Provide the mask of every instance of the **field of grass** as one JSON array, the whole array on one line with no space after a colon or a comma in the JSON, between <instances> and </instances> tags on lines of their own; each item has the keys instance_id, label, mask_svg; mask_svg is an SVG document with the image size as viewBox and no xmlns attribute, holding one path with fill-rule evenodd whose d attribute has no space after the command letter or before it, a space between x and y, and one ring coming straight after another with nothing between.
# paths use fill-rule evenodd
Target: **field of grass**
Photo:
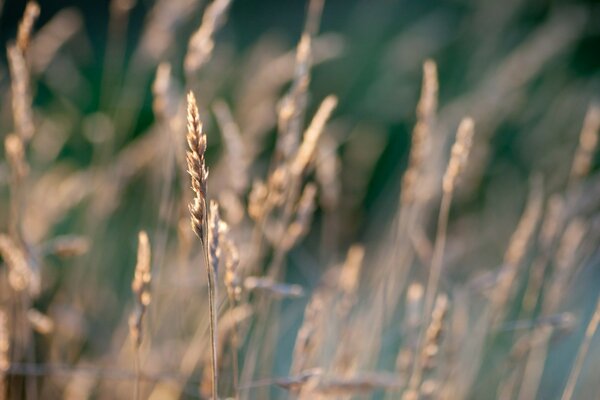
<instances>
[{"instance_id":1,"label":"field of grass","mask_svg":"<svg viewBox=\"0 0 600 400\"><path fill-rule=\"evenodd\" d=\"M592 1L493 0L397 1L345 0L267 1L231 0L120 0L96 1L0 1L0 35L8 51L0 63L0 136L0 399L448 399L597 399L600 355L600 180L597 151L600 127L600 7Z\"/></svg>"}]
</instances>

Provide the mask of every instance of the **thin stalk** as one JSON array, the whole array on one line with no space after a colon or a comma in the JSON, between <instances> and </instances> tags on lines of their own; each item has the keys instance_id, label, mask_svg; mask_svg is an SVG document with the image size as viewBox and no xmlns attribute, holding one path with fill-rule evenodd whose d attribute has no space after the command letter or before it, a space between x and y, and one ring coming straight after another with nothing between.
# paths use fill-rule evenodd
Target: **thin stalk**
<instances>
[{"instance_id":1,"label":"thin stalk","mask_svg":"<svg viewBox=\"0 0 600 400\"><path fill-rule=\"evenodd\" d=\"M138 400L140 399L140 392L141 372L140 363L139 350L138 346L134 346L134 365L136 378L135 379L134 390L133 395L133 399Z\"/></svg>"},{"instance_id":2,"label":"thin stalk","mask_svg":"<svg viewBox=\"0 0 600 400\"><path fill-rule=\"evenodd\" d=\"M584 339L581 344L572 369L566 387L560 400L571 400L577 381L579 375L582 369L586 354L588 354L590 345L594 335L600 322L600 298L599 296L594 313L587 327Z\"/></svg>"},{"instance_id":3,"label":"thin stalk","mask_svg":"<svg viewBox=\"0 0 600 400\"><path fill-rule=\"evenodd\" d=\"M424 333L429 323L440 278L447 235L447 228L451 203L453 195L453 191L444 191L442 196L435 242L428 282L426 288L423 313L425 319L420 332L417 348L418 352L415 358L413 373L408 384L410 389L416 390L422 378L423 364L420 355L422 349Z\"/></svg>"},{"instance_id":4,"label":"thin stalk","mask_svg":"<svg viewBox=\"0 0 600 400\"><path fill-rule=\"evenodd\" d=\"M215 296L216 292L214 272L212 270L209 261L208 239L207 230L204 238L202 244L204 256L204 261L206 265L208 278L209 305L210 331L211 351L212 395L214 400L218 400L217 391L217 386L218 382L217 377L217 354L216 331L216 315ZM205 216L205 226L208 226L208 220Z\"/></svg>"}]
</instances>

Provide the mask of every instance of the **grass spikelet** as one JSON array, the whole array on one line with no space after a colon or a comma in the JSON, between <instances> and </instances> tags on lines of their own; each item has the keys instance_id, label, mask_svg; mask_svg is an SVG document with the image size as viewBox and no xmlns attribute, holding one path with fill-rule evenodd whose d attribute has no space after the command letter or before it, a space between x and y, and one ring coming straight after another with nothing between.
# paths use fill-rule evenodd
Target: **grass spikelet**
<instances>
[{"instance_id":1,"label":"grass spikelet","mask_svg":"<svg viewBox=\"0 0 600 400\"><path fill-rule=\"evenodd\" d=\"M424 320L423 327L427 327L431 321L434 303L437 293L443 262L449 214L455 184L461 172L465 167L471 147L474 130L474 124L472 118L464 118L459 125L455 141L452 147L449 162L443 178L442 187L443 191L438 220L436 236L429 275L425 293L423 310ZM424 364L421 359L417 356L413 369L407 394L413 393L421 383ZM423 336L427 333L422 331L417 347L418 352L422 352L426 343Z\"/></svg>"},{"instance_id":2,"label":"grass spikelet","mask_svg":"<svg viewBox=\"0 0 600 400\"><path fill-rule=\"evenodd\" d=\"M239 252L236 245L231 238L228 225L223 221L219 221L219 237L223 260L225 265L224 282L230 304L231 313L237 309L237 305L240 300L242 291L241 278L239 268L240 263ZM234 391L237 399L239 369L238 350L239 344L238 339L238 331L236 319L232 316L230 321L232 325L231 343L233 378Z\"/></svg>"},{"instance_id":3,"label":"grass spikelet","mask_svg":"<svg viewBox=\"0 0 600 400\"><path fill-rule=\"evenodd\" d=\"M276 162L289 159L298 149L302 124L307 104L307 92L309 87L313 48L313 39L319 28L323 8L324 0L310 0L304 29L296 49L296 57L292 84L288 92L281 100L278 106L278 125L279 135L275 157Z\"/></svg>"},{"instance_id":4,"label":"grass spikelet","mask_svg":"<svg viewBox=\"0 0 600 400\"><path fill-rule=\"evenodd\" d=\"M419 103L417 106L417 121L413 130L411 147L408 167L403 177L402 185L401 200L402 204L407 205L415 199L415 187L417 180L428 150L429 142L432 131L437 109L438 93L437 67L434 61L428 59L423 65L423 78Z\"/></svg>"},{"instance_id":5,"label":"grass spikelet","mask_svg":"<svg viewBox=\"0 0 600 400\"><path fill-rule=\"evenodd\" d=\"M219 28L224 24L227 16L227 12L232 0L215 0L208 5L204 13L201 24L197 31L191 37L188 46L188 50L184 62L186 73L190 75L193 74L203 66L211 57L214 46L214 35Z\"/></svg>"},{"instance_id":6,"label":"grass spikelet","mask_svg":"<svg viewBox=\"0 0 600 400\"><path fill-rule=\"evenodd\" d=\"M315 201L317 189L316 184L309 183L305 187L298 203L295 218L289 226L285 234L285 238L282 243L282 249L291 249L307 232L310 226L315 206Z\"/></svg>"},{"instance_id":7,"label":"grass spikelet","mask_svg":"<svg viewBox=\"0 0 600 400\"><path fill-rule=\"evenodd\" d=\"M320 319L319 317L324 310L325 303L322 295L318 289L312 296L305 309L303 322L297 334L292 357L292 364L290 370L290 375L296 375L307 368L309 363L312 358L319 340L315 335L319 328L318 323Z\"/></svg>"},{"instance_id":8,"label":"grass spikelet","mask_svg":"<svg viewBox=\"0 0 600 400\"><path fill-rule=\"evenodd\" d=\"M38 273L32 269L28 262L27 256L23 250L8 236L4 234L0 234L0 253L8 267L8 281L12 289L18 292L28 291L31 296L35 297L39 294L41 285Z\"/></svg>"},{"instance_id":9,"label":"grass spikelet","mask_svg":"<svg viewBox=\"0 0 600 400\"><path fill-rule=\"evenodd\" d=\"M191 225L193 230L203 243L206 246L207 212L207 185L208 171L206 167L205 156L206 146L207 148L206 136L203 131L194 94L190 91L187 98L188 103L187 112L187 142L189 148L187 152L187 171L191 178L191 183L194 196L192 201L189 205L189 209L191 216Z\"/></svg>"},{"instance_id":10,"label":"grass spikelet","mask_svg":"<svg viewBox=\"0 0 600 400\"><path fill-rule=\"evenodd\" d=\"M228 296L231 302L239 301L241 293L241 278L239 269L240 261L239 252L236 245L230 237L229 227L224 221L220 221L219 228L220 241L225 269L224 280L225 286L228 292Z\"/></svg>"},{"instance_id":11,"label":"grass spikelet","mask_svg":"<svg viewBox=\"0 0 600 400\"><path fill-rule=\"evenodd\" d=\"M600 103L594 103L589 108L586 114L581 132L579 138L579 144L575 154L571 169L569 180L570 184L586 176L591 169L594 153L597 147L600 133Z\"/></svg>"},{"instance_id":12,"label":"grass spikelet","mask_svg":"<svg viewBox=\"0 0 600 400\"><path fill-rule=\"evenodd\" d=\"M192 229L200 240L203 250L205 266L207 271L208 282L210 331L212 368L212 398L217 399L217 348L216 291L215 273L213 262L218 261L214 255L211 263L211 249L209 249L209 228L207 204L207 185L208 171L206 167L204 154L207 146L206 137L203 131L195 98L191 90L187 98L188 102L187 113L187 141L188 145L187 158L187 165L194 197L188 208L190 212ZM218 220L215 229L217 245L218 245ZM216 248L214 253L216 257Z\"/></svg>"},{"instance_id":13,"label":"grass spikelet","mask_svg":"<svg viewBox=\"0 0 600 400\"><path fill-rule=\"evenodd\" d=\"M45 335L50 335L54 330L55 326L54 322L51 318L46 315L35 309L31 308L27 312L26 316L33 329L40 334Z\"/></svg>"},{"instance_id":14,"label":"grass spikelet","mask_svg":"<svg viewBox=\"0 0 600 400\"><path fill-rule=\"evenodd\" d=\"M293 174L300 175L304 171L311 161L313 159L319 138L323 131L325 124L338 103L336 96L330 95L324 99L304 135L304 137L299 149L292 163L291 170Z\"/></svg>"},{"instance_id":15,"label":"grass spikelet","mask_svg":"<svg viewBox=\"0 0 600 400\"><path fill-rule=\"evenodd\" d=\"M18 27L17 40L16 42L18 47L23 54L27 50L30 40L34 24L38 17L40 13L40 8L37 2L33 1L29 1L26 6L23 17Z\"/></svg>"},{"instance_id":16,"label":"grass spikelet","mask_svg":"<svg viewBox=\"0 0 600 400\"><path fill-rule=\"evenodd\" d=\"M453 192L456 181L461 173L464 169L471 149L474 130L474 124L472 118L464 118L461 122L458 128L456 139L451 151L451 154L449 163L443 178L443 191L446 193Z\"/></svg>"},{"instance_id":17,"label":"grass spikelet","mask_svg":"<svg viewBox=\"0 0 600 400\"><path fill-rule=\"evenodd\" d=\"M134 390L134 399L138 399L140 394L140 377L141 373L139 353L143 338L143 323L146 312L151 300L151 294L150 290L151 280L151 249L148 234L144 231L140 231L138 237L138 243L137 258L133 281L131 286L135 297L136 303L135 308L129 319L129 327L130 333L134 347L135 356L136 380Z\"/></svg>"},{"instance_id":18,"label":"grass spikelet","mask_svg":"<svg viewBox=\"0 0 600 400\"><path fill-rule=\"evenodd\" d=\"M25 157L25 150L23 141L20 136L13 134L8 134L5 139L5 151L7 160L10 167L10 201L9 232L15 238L21 238L21 221L23 204L25 200L23 197L23 182L29 171L29 167Z\"/></svg>"},{"instance_id":19,"label":"grass spikelet","mask_svg":"<svg viewBox=\"0 0 600 400\"><path fill-rule=\"evenodd\" d=\"M269 191L267 187L264 182L256 179L253 183L248 199L248 213L251 218L255 221L259 221L263 218L265 211L265 201L269 195Z\"/></svg>"},{"instance_id":20,"label":"grass spikelet","mask_svg":"<svg viewBox=\"0 0 600 400\"><path fill-rule=\"evenodd\" d=\"M6 156L12 171L14 181L21 181L29 173L29 167L25 158L25 150L23 140L18 135L10 134L5 137L5 148Z\"/></svg>"},{"instance_id":21,"label":"grass spikelet","mask_svg":"<svg viewBox=\"0 0 600 400\"><path fill-rule=\"evenodd\" d=\"M494 289L492 302L494 306L495 312L501 312L502 307L504 307L514 289L513 284L517 276L520 265L537 227L540 218L543 205L543 191L541 179L537 177L532 180L528 201L522 216L514 232L511 237L506 251L504 257L502 269L499 273L498 280ZM496 318L501 318L501 315L497 315Z\"/></svg>"},{"instance_id":22,"label":"grass spikelet","mask_svg":"<svg viewBox=\"0 0 600 400\"><path fill-rule=\"evenodd\" d=\"M133 279L131 287L135 296L136 304L136 308L130 318L130 331L134 345L137 349L141 346L143 335L143 318L150 303L151 299L150 284L151 286L151 252L150 243L146 231L140 231L138 237L137 260Z\"/></svg>"},{"instance_id":23,"label":"grass spikelet","mask_svg":"<svg viewBox=\"0 0 600 400\"><path fill-rule=\"evenodd\" d=\"M472 118L465 118L461 122L458 128L456 139L452 148L449 163L443 178L443 193L441 206L439 214L436 240L435 241L428 283L425 290L424 315L426 316L430 315L433 308L433 303L436 293L441 271L446 238L446 234L449 212L453 194L455 183L458 178L460 173L465 166L472 143L472 139L474 131L474 124Z\"/></svg>"},{"instance_id":24,"label":"grass spikelet","mask_svg":"<svg viewBox=\"0 0 600 400\"><path fill-rule=\"evenodd\" d=\"M172 103L170 89L171 91L171 64L166 62L161 62L157 68L155 78L152 85L153 101L152 105L153 111L157 119L167 122L174 112L174 106Z\"/></svg>"},{"instance_id":25,"label":"grass spikelet","mask_svg":"<svg viewBox=\"0 0 600 400\"><path fill-rule=\"evenodd\" d=\"M33 117L31 107L32 102L29 89L30 81L29 72L26 63L24 53L15 45L9 45L7 49L7 54L11 80L12 110L15 130L25 143L33 136L34 130Z\"/></svg>"}]
</instances>

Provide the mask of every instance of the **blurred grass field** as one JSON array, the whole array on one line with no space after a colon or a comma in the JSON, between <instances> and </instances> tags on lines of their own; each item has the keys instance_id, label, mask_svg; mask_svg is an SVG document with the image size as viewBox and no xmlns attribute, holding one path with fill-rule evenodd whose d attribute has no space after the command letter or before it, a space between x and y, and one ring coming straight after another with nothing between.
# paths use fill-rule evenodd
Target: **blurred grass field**
<instances>
[{"instance_id":1,"label":"blurred grass field","mask_svg":"<svg viewBox=\"0 0 600 400\"><path fill-rule=\"evenodd\" d=\"M14 44L27 2L5 0L0 17L1 42L21 52L26 67L20 69L5 55L0 66L0 115L5 157L0 160L0 232L5 236L0 267L0 307L6 317L6 362L0 364L4 398L133 398L151 398L211 398L206 274L200 242L190 230L188 203L193 199L186 167L186 92L194 92L207 141L208 199L217 200L239 254L240 299L229 297L227 249L219 248L218 290L219 392L221 398L321 398L566 399L569 376L577 376L573 399L596 398L599 339L591 337L581 373L571 373L598 300L599 189L597 151L600 78L600 8L596 1L489 0L408 1L326 0L319 19L319 1L291 1L215 1L224 8L211 16L209 2L189 0L117 0L98 2L43 0L27 44ZM140 230L148 232L152 256L151 301L142 319L142 347L132 346L128 320L137 303L131 289ZM462 118L474 119L473 145L452 189L445 229L442 182ZM329 94L338 99L301 174L292 173L307 127ZM199 66L189 68L190 39L200 27L208 32ZM28 288L18 288L10 278L23 264ZM413 158L422 126L427 132L421 158ZM314 183L317 195L303 207L301 197ZM440 281L429 285L440 252ZM414 168L418 180L409 188L405 176ZM310 39L306 60L302 60L302 36ZM435 72L426 89L427 59ZM23 133L31 111L32 136ZM440 331L427 342L437 320ZM584 166L575 167L578 154L585 158ZM31 289L34 279L41 281L38 293ZM435 105L422 106L429 95ZM14 107L22 100L24 115Z\"/></svg>"}]
</instances>

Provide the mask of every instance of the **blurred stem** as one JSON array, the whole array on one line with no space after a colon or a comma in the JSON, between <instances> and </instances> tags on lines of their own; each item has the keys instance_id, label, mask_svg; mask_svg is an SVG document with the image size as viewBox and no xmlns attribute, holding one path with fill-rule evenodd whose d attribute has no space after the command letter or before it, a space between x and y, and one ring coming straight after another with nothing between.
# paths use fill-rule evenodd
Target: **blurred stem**
<instances>
[{"instance_id":1,"label":"blurred stem","mask_svg":"<svg viewBox=\"0 0 600 400\"><path fill-rule=\"evenodd\" d=\"M579 375L582 369L585 358L589 350L590 345L597 328L600 321L600 298L599 296L594 313L587 327L584 339L581 344L572 369L566 386L562 396L561 400L571 400L577 381Z\"/></svg>"},{"instance_id":2,"label":"blurred stem","mask_svg":"<svg viewBox=\"0 0 600 400\"><path fill-rule=\"evenodd\" d=\"M447 235L447 228L451 203L453 195L453 190L443 192L439 214L436 236L430 271L428 281L426 288L423 312L424 318L420 332L419 337L416 356L414 362L413 373L409 382L409 388L416 391L422 379L423 369L423 363L421 357L423 350L423 341L425 332L429 324L438 287L440 278Z\"/></svg>"}]
</instances>

